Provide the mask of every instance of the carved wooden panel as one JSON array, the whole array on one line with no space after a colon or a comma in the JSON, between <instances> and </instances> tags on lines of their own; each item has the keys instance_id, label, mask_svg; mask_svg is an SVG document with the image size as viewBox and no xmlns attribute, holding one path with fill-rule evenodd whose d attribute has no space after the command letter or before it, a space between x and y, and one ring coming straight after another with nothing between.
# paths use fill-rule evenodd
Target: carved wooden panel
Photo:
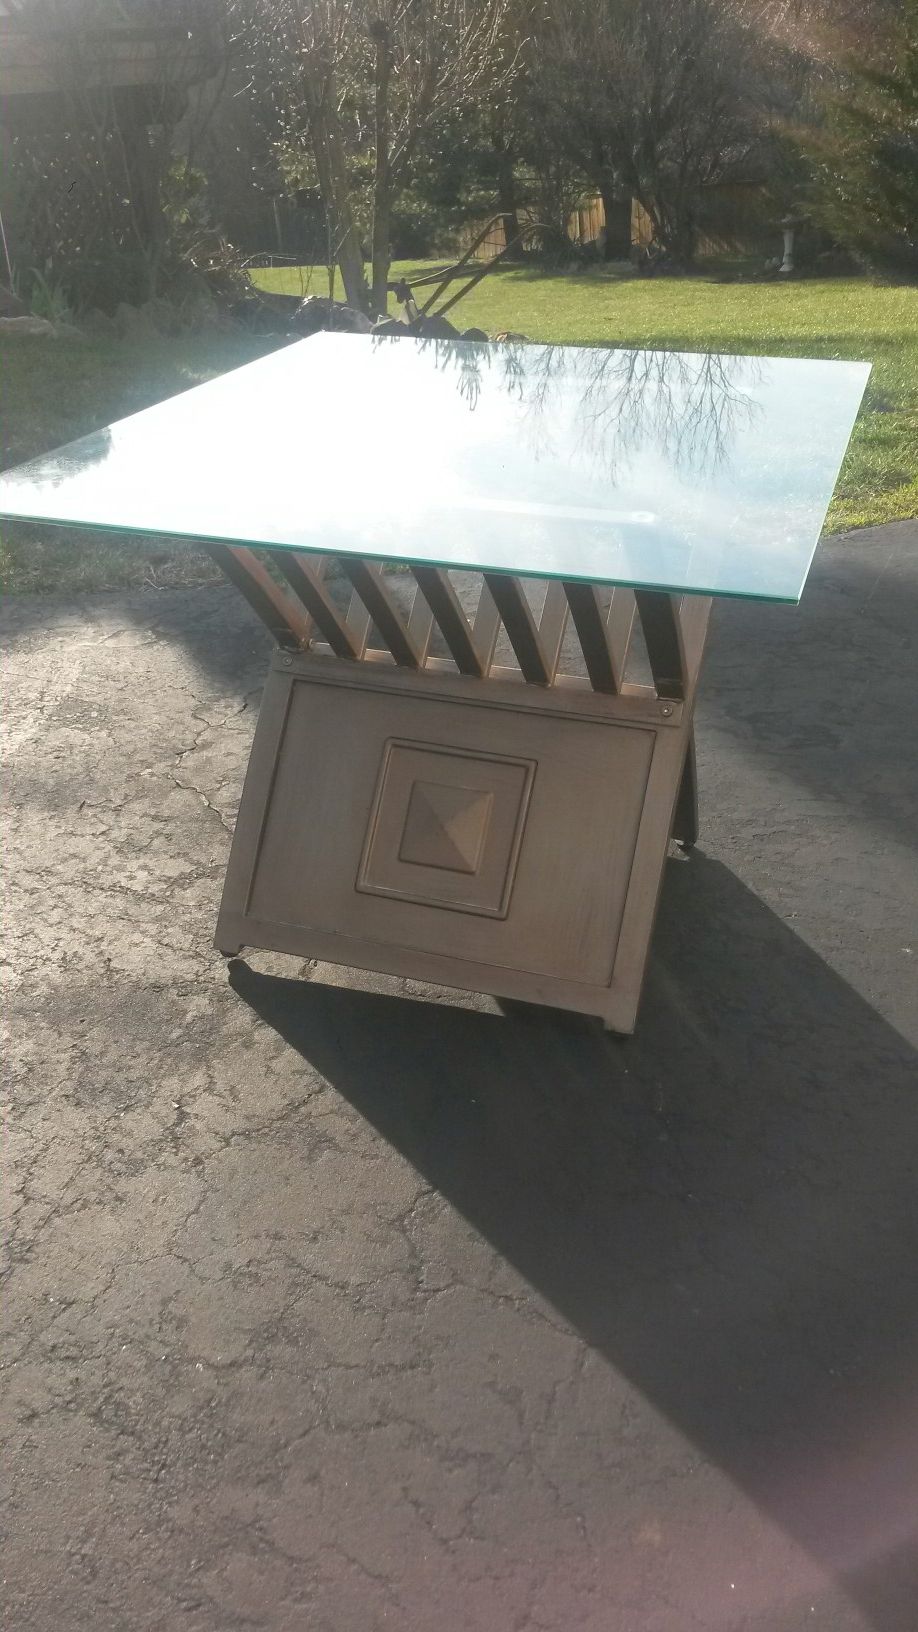
<instances>
[{"instance_id":1,"label":"carved wooden panel","mask_svg":"<svg viewBox=\"0 0 918 1632\"><path fill-rule=\"evenodd\" d=\"M537 1001L549 999L539 980L606 991L612 974L656 736L655 728L580 717L568 710L480 706L471 697L431 696L423 685L375 690L370 672L357 685L322 681L321 664L304 663L279 717L276 745L256 773L267 803L258 815L244 802L228 890L243 918L222 921L221 935L329 957L379 967L410 958L433 979L438 957L450 959L454 983L499 992L507 982L496 971L517 971L515 989ZM569 1006L591 1007L587 990ZM593 998L594 1012L602 1012L606 1000Z\"/></svg>"},{"instance_id":2,"label":"carved wooden panel","mask_svg":"<svg viewBox=\"0 0 918 1632\"><path fill-rule=\"evenodd\" d=\"M483 754L458 753L450 748L403 740L387 741L372 805L357 884L359 890L456 910L506 917L536 764L534 761Z\"/></svg>"}]
</instances>

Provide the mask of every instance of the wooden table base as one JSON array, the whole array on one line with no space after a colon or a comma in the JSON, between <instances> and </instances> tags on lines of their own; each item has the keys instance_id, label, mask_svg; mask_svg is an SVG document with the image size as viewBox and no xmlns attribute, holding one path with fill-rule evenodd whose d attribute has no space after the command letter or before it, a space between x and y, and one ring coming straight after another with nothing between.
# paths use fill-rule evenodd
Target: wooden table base
<instances>
[{"instance_id":1,"label":"wooden table base","mask_svg":"<svg viewBox=\"0 0 918 1632\"><path fill-rule=\"evenodd\" d=\"M488 577L474 618L468 618L445 571L419 567L414 607L402 612L377 566L348 562L354 592L349 610L339 608L310 559L275 555L298 599L287 626L278 618L287 598L270 575L256 576L249 598L283 641L273 660L252 749L223 896L215 944L228 955L250 945L598 1015L611 1030L632 1032L670 837L693 843L696 829L692 711L710 601L549 584L539 618L517 580ZM637 612L654 684L631 684L624 678ZM517 660L515 667L493 663L502 625ZM234 552L230 576L246 591L247 552ZM575 629L583 674L563 672ZM439 628L450 657L430 658L431 634ZM381 650L369 646L373 627L383 640Z\"/></svg>"}]
</instances>

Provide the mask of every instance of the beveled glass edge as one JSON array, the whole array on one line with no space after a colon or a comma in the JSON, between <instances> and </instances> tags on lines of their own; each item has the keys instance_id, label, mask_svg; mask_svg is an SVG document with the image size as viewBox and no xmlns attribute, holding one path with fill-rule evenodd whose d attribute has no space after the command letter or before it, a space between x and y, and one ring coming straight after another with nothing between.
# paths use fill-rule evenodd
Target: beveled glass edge
<instances>
[{"instance_id":1,"label":"beveled glass edge","mask_svg":"<svg viewBox=\"0 0 918 1632\"><path fill-rule=\"evenodd\" d=\"M748 600L772 604L799 605L822 532L814 544L799 593L793 596L747 590L710 588L653 582L634 577L605 577L572 572L547 572L518 567L484 565L415 554L393 554L391 549L377 551L367 548L356 551L337 552L322 544L285 544L199 533L191 534L166 533L141 527L65 520L28 514L11 514L0 507L0 519L116 536L134 536L146 539L172 540L184 547L194 547L195 543L268 551L288 551L337 559L363 559L380 563L397 562L401 565L433 566L449 572L485 573L546 582L572 582L633 589L681 596L690 595L705 598Z\"/></svg>"}]
</instances>

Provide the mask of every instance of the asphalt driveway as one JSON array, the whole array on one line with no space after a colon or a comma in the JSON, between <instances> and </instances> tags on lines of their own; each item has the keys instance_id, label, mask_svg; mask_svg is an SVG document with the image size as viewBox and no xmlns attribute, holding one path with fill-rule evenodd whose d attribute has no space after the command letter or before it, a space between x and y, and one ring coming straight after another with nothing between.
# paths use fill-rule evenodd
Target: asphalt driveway
<instances>
[{"instance_id":1,"label":"asphalt driveway","mask_svg":"<svg viewBox=\"0 0 918 1632\"><path fill-rule=\"evenodd\" d=\"M0 1405L6 1506L1 1622L13 1632L429 1632L917 1632L918 1603L918 525L906 524L825 544L801 608L720 606L698 718L703 838L692 859L671 862L637 1037L616 1041L588 1021L257 954L229 967L209 946L266 655L264 639L230 589L14 601L4 611L6 817L7 1253Z\"/></svg>"}]
</instances>

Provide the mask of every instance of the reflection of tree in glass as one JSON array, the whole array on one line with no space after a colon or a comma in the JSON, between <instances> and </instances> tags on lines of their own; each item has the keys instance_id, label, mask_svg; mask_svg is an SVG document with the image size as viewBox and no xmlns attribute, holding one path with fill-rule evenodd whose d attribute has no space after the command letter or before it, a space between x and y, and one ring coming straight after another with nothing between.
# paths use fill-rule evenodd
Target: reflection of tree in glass
<instances>
[{"instance_id":1,"label":"reflection of tree in glass","mask_svg":"<svg viewBox=\"0 0 918 1632\"><path fill-rule=\"evenodd\" d=\"M434 342L436 349L435 360L438 370L452 365L457 373L457 388L472 412L477 406L481 389L482 369L490 366L489 354L492 349L489 343L471 341L453 345L442 342Z\"/></svg>"},{"instance_id":2,"label":"reflection of tree in glass","mask_svg":"<svg viewBox=\"0 0 918 1632\"><path fill-rule=\"evenodd\" d=\"M457 375L457 388L461 397L466 401L471 412L477 407L480 395L483 370L489 368L494 359L495 347L487 341L468 341L456 342L437 339L414 339L413 343L422 351L433 358L435 370L445 372L452 369ZM400 336L373 336L373 349L381 349L391 345L397 346L404 343Z\"/></svg>"},{"instance_id":3,"label":"reflection of tree in glass","mask_svg":"<svg viewBox=\"0 0 918 1632\"><path fill-rule=\"evenodd\" d=\"M522 405L537 459L552 454L556 427L573 421L578 441L577 451L596 467L605 481L616 482L624 461L643 451L653 451L684 473L710 474L729 458L733 436L752 422L758 410L751 393L762 374L755 358L647 350L616 350L510 343L498 345L434 340L420 343L431 348L437 370L456 370L458 390L472 412L477 408L485 372L500 379L506 391Z\"/></svg>"},{"instance_id":4,"label":"reflection of tree in glass","mask_svg":"<svg viewBox=\"0 0 918 1632\"><path fill-rule=\"evenodd\" d=\"M709 354L684 354L656 351L619 353L616 369L597 370L583 401L584 433L597 447L599 457L608 443L607 422L613 422L621 456L634 453L645 445L652 445L679 470L699 474L713 472L729 458L733 436L751 423L758 409L750 391L762 374L756 360Z\"/></svg>"},{"instance_id":5,"label":"reflection of tree in glass","mask_svg":"<svg viewBox=\"0 0 918 1632\"><path fill-rule=\"evenodd\" d=\"M606 481L615 482L625 460L645 450L655 452L682 473L709 474L728 460L735 432L749 425L758 410L750 391L762 373L755 359L706 354L685 354L655 350L640 351L572 350L553 346L533 348L524 398L529 416L537 422L542 436L548 438L561 410L560 386L570 398L574 384L580 388L573 411L580 451L597 467Z\"/></svg>"},{"instance_id":6,"label":"reflection of tree in glass","mask_svg":"<svg viewBox=\"0 0 918 1632\"><path fill-rule=\"evenodd\" d=\"M468 403L470 411L474 411L479 401L483 374L493 369L500 369L505 389L524 401L528 375L528 360L533 347L496 345L490 342L433 340L420 342L422 346L432 348L436 370L445 372L451 368L457 371L459 378L457 383L460 394Z\"/></svg>"}]
</instances>

